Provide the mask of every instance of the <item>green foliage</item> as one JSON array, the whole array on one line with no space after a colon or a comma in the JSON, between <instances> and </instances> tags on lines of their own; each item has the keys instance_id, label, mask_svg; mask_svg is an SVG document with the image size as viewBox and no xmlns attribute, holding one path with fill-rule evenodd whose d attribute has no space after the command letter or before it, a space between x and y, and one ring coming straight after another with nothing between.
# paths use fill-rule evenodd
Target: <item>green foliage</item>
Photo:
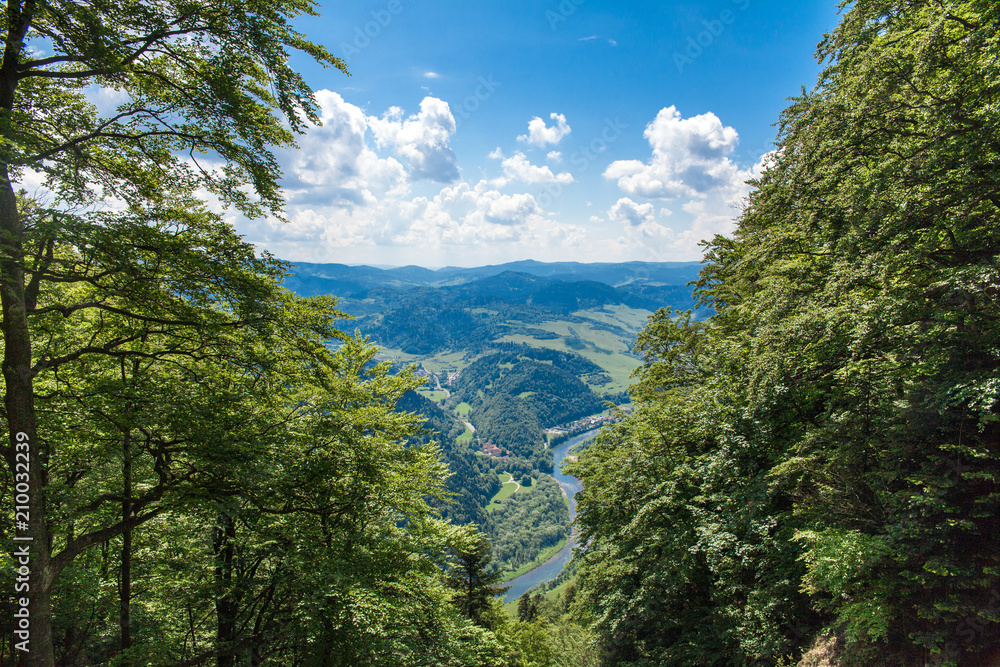
<instances>
[{"instance_id":1,"label":"green foliage","mask_svg":"<svg viewBox=\"0 0 1000 667\"><path fill-rule=\"evenodd\" d=\"M341 336L334 324L340 315L330 298L299 300L278 285L282 266L260 258L219 219L186 200L176 209L76 217L60 214L58 242L45 241L57 214L34 210L42 249L34 271L42 277L31 321L46 371L36 382L40 441L48 450L47 520L53 537L53 650L58 659L98 664L113 660L162 664L215 656L224 664L260 659L262 665L325 661L329 664L463 664L468 658L495 665L504 649L493 636L475 633L456 611L441 575L451 547L473 539L436 518L428 502L445 498L447 471L437 446L420 438L421 419L398 408L399 401L420 383L411 372L393 373L389 364L373 364L377 349L361 338ZM12 587L10 559L4 563L4 585Z\"/></svg>"},{"instance_id":2,"label":"green foliage","mask_svg":"<svg viewBox=\"0 0 1000 667\"><path fill-rule=\"evenodd\" d=\"M560 487L551 477L544 475L538 478L538 483L529 490L523 488L507 499L489 514L485 530L493 545L493 560L502 571L512 571L524 564L532 562L542 550L555 544L568 537L569 514Z\"/></svg>"},{"instance_id":3,"label":"green foliage","mask_svg":"<svg viewBox=\"0 0 1000 667\"><path fill-rule=\"evenodd\" d=\"M495 626L493 618L494 598L503 595L510 587L499 585L502 574L491 567L491 547L489 541L473 530L465 530L451 546L453 561L447 573L446 584L455 591L454 602L465 617L478 625L488 628Z\"/></svg>"},{"instance_id":4,"label":"green foliage","mask_svg":"<svg viewBox=\"0 0 1000 667\"><path fill-rule=\"evenodd\" d=\"M309 1L214 4L181 2L72 3L13 0L3 10L4 63L0 73L0 292L3 314L4 421L11 434L22 431L33 445L29 533L35 546L31 584L32 650L26 657L28 665L54 665L53 605L60 604L60 577L88 548L121 536L123 563L120 649L129 652L128 573L133 532L190 493L193 473L212 475L219 469L205 435L182 420L205 414L194 405L170 412L160 388L177 384L200 400L196 386L204 371L193 364L230 364L233 374L264 372L249 360L284 313L286 299L273 292L278 266L267 258L254 261L252 249L231 239L204 211L194 194L201 188L249 214L281 213L273 145L291 145L294 133L319 118L311 91L288 63L292 52L302 52L326 66L343 68L345 64L292 29L291 22L314 11ZM285 342L308 356L317 336L335 337L321 322L331 316L321 300L313 306L294 307L285 324L309 332ZM18 184L28 170L44 174L47 202L31 202L18 195ZM104 116L86 98L93 85L120 92L122 103ZM38 403L43 396L77 431L69 431ZM13 447L6 446L7 482L15 476ZM226 387L213 386L214 398L229 398ZM121 213L70 214L94 209ZM231 441L246 435L235 426ZM233 413L212 422L220 428ZM118 465L119 481L107 472ZM212 166L198 162L211 154Z\"/></svg>"},{"instance_id":5,"label":"green foliage","mask_svg":"<svg viewBox=\"0 0 1000 667\"><path fill-rule=\"evenodd\" d=\"M446 485L447 490L451 495L446 501L430 500L430 504L441 511L442 516L457 525L472 523L484 526L486 522L484 508L500 487L495 477L476 454L466 445L471 439L454 438L453 434L460 428L464 429L464 425L460 425L439 407L416 392L412 391L404 394L396 404L397 410L416 414L425 420L423 432L410 438L410 442L419 443L437 442L450 472Z\"/></svg>"},{"instance_id":6,"label":"green foliage","mask_svg":"<svg viewBox=\"0 0 1000 667\"><path fill-rule=\"evenodd\" d=\"M979 664L996 650L1000 619L989 593L1000 587L995 525L1000 486L1000 414L994 390L1000 368L997 289L1000 228L1000 133L999 7L984 1L900 2L873 0L851 4L819 50L827 65L816 90L800 95L782 115L779 145L739 221L735 237L712 240L699 286L700 299L717 314L703 324L686 315L659 311L636 343L645 360L632 394L638 410L627 422L603 433L572 470L585 484L577 498L587 548L580 571L581 593L593 610L606 664L742 665L775 663L797 655L827 627L838 642L842 664Z\"/></svg>"}]
</instances>

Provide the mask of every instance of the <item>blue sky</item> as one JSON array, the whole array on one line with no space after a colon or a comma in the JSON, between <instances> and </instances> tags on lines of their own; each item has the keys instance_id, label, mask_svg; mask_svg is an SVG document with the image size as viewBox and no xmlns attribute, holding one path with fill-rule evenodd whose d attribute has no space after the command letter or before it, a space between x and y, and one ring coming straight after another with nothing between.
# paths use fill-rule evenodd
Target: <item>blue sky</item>
<instances>
[{"instance_id":1,"label":"blue sky","mask_svg":"<svg viewBox=\"0 0 1000 667\"><path fill-rule=\"evenodd\" d=\"M419 0L325 2L321 17L299 22L301 31L347 61L352 76L319 68L300 56L292 63L304 72L323 109L323 125L300 138L298 150L281 151L288 221L232 219L238 230L259 246L289 260L393 265L470 266L524 259L547 261L699 260L698 240L731 231L738 204L750 189L743 182L759 170L775 136L777 116L802 85L812 88L820 67L813 58L817 42L839 19L834 0L781 1L745 0L616 3L599 0L472 2Z\"/></svg>"}]
</instances>

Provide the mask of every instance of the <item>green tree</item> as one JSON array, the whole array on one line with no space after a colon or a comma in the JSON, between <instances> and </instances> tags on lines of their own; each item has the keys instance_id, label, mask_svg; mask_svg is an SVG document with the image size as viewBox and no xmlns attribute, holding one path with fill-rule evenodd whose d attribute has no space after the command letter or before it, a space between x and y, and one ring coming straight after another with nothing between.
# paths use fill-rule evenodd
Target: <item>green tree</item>
<instances>
[{"instance_id":1,"label":"green tree","mask_svg":"<svg viewBox=\"0 0 1000 667\"><path fill-rule=\"evenodd\" d=\"M503 574L498 571L490 571L491 549L489 542L478 533L474 533L452 547L453 563L447 574L446 583L455 593L454 602L464 615L478 625L485 627L490 625L488 612L495 597L503 594L511 587L499 585Z\"/></svg>"},{"instance_id":2,"label":"green tree","mask_svg":"<svg viewBox=\"0 0 1000 667\"><path fill-rule=\"evenodd\" d=\"M311 2L215 4L169 3L80 3L19 0L7 4L3 13L4 51L0 74L0 272L4 344L4 401L11 443L3 451L12 474L16 433L32 445L30 528L34 544L30 604L33 646L28 664L52 665L51 590L61 565L47 549L52 537L47 518L46 492L49 440L37 431L35 383L53 366L33 348L32 327L38 291L55 238L38 244L34 273L28 269L30 217L16 195L17 184L27 169L44 174L57 210L115 197L134 207L155 205L175 183L191 191L200 185L251 214L280 208L276 164L267 147L292 142L293 133L317 118L310 90L288 64L288 50L304 51L322 63L343 69L343 63L290 28L291 18L314 10ZM118 90L126 99L115 111L102 117L84 95L90 83ZM206 153L223 161L222 169L203 169L195 157ZM40 57L32 47L43 40L50 54ZM241 189L249 183L258 199Z\"/></svg>"},{"instance_id":3,"label":"green tree","mask_svg":"<svg viewBox=\"0 0 1000 667\"><path fill-rule=\"evenodd\" d=\"M522 621L528 621L532 620L532 602L531 597L528 593L524 593L518 600L517 609L517 618Z\"/></svg>"},{"instance_id":4,"label":"green tree","mask_svg":"<svg viewBox=\"0 0 1000 667\"><path fill-rule=\"evenodd\" d=\"M575 472L585 483L577 501L585 540L580 595L593 610L606 664L771 664L802 651L826 629L839 641L842 664L922 665L980 664L998 649L996 499L1000 493L1000 426L997 277L1000 165L1000 45L997 4L975 0L897 2L875 0L845 4L841 23L819 46L826 67L815 90L800 95L782 115L778 147L730 238L711 241L699 285L702 304L716 311L705 325L665 311L658 313L637 343L646 360L632 393L638 409L581 456Z\"/></svg>"}]
</instances>

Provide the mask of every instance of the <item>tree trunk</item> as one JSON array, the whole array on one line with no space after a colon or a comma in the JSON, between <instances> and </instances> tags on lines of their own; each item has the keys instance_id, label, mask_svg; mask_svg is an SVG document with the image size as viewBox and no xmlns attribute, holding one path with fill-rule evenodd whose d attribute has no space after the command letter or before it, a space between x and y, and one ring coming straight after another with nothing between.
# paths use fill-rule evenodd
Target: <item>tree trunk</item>
<instances>
[{"instance_id":1,"label":"tree trunk","mask_svg":"<svg viewBox=\"0 0 1000 667\"><path fill-rule=\"evenodd\" d=\"M17 209L16 198L6 165L0 167L0 299L4 345L2 371L5 383L4 401L8 419L10 448L4 452L13 479L18 479L17 472L23 472L24 456L21 460L22 467L18 470L15 452L24 454L26 442L28 457L28 521L23 526L16 516L14 551L29 549L29 590L23 594L28 600L29 623L25 664L31 667L54 667L54 660L50 588L52 584L51 551L51 537L45 514L46 456L37 438L33 385L31 341L24 297L24 271L22 263L23 221Z\"/></svg>"},{"instance_id":2,"label":"tree trunk","mask_svg":"<svg viewBox=\"0 0 1000 667\"><path fill-rule=\"evenodd\" d=\"M123 484L122 517L125 527L122 536L123 540L121 560L120 617L121 650L125 653L131 646L130 610L131 588L132 536L133 527L131 523L132 513L132 504L131 500L132 484L131 430L126 430L123 437ZM123 664L131 664L127 657Z\"/></svg>"},{"instance_id":3,"label":"tree trunk","mask_svg":"<svg viewBox=\"0 0 1000 667\"><path fill-rule=\"evenodd\" d=\"M218 590L216 603L217 617L217 635L216 646L217 650L231 649L235 641L236 627L236 619L238 612L238 603L233 584L233 578L235 531L235 522L232 516L222 512L218 518L218 522L214 536L214 549L216 562L215 575ZM230 652L217 658L217 667L234 667L236 657Z\"/></svg>"},{"instance_id":4,"label":"tree trunk","mask_svg":"<svg viewBox=\"0 0 1000 667\"><path fill-rule=\"evenodd\" d=\"M28 651L23 662L30 667L54 667L54 656L50 589L54 576L51 566L51 537L45 514L46 457L37 437L32 375L32 354L24 294L24 271L22 263L22 249L25 230L17 205L8 163L0 163L0 299L4 345L2 368L5 383L4 400L8 420L10 447L4 451L13 479L17 479L16 444L27 443L30 456L28 476L29 494L27 527L21 528L15 515L15 538L26 538L15 542L15 551L28 547L30 569L28 598L29 626ZM29 0L23 3L9 2L6 9L3 59L0 65L0 109L7 113L13 110L23 43L35 8L35 1Z\"/></svg>"}]
</instances>

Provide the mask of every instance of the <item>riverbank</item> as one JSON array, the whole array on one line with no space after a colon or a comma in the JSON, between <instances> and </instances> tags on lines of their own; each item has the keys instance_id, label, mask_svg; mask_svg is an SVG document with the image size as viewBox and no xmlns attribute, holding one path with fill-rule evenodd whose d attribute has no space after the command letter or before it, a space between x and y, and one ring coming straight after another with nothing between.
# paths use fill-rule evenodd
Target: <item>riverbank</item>
<instances>
[{"instance_id":1,"label":"riverbank","mask_svg":"<svg viewBox=\"0 0 1000 667\"><path fill-rule=\"evenodd\" d=\"M564 538L551 547L545 547L533 561L524 564L517 569L505 575L502 580L505 583L513 580L543 565L559 553L568 543L568 538Z\"/></svg>"},{"instance_id":2,"label":"riverbank","mask_svg":"<svg viewBox=\"0 0 1000 667\"><path fill-rule=\"evenodd\" d=\"M567 563L571 560L575 539L571 533L569 539L561 542L563 546L545 562L535 565L544 553L530 563L522 567L534 566L522 573L505 581L511 587L503 599L505 603L515 600L528 590L557 577ZM599 428L575 436L559 444L554 450L554 468L552 476L562 489L569 506L570 523L575 519L576 510L575 495L583 487L578 479L562 472L564 458L572 446L599 433ZM555 549L555 545L549 549Z\"/></svg>"}]
</instances>

